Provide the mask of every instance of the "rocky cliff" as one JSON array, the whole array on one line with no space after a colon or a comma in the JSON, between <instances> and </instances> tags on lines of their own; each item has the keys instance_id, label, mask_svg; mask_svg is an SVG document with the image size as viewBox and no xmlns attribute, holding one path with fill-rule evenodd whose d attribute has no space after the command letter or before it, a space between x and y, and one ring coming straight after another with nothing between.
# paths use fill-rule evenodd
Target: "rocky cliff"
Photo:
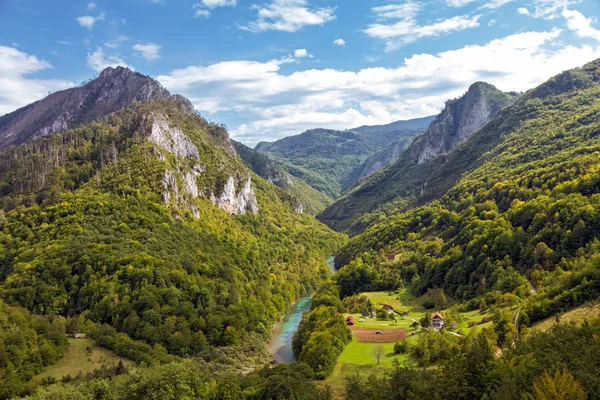
<instances>
[{"instance_id":1,"label":"rocky cliff","mask_svg":"<svg viewBox=\"0 0 600 400\"><path fill-rule=\"evenodd\" d=\"M483 82L477 82L470 86L466 94L457 99L448 101L442 112L433 120L426 133L417 140L411 147L411 159L413 163L421 164L434 158L440 154L448 152L469 138L473 132L480 128L491 119L495 117L502 108L512 103L515 99L515 95L504 93L493 86Z\"/></svg>"},{"instance_id":2,"label":"rocky cliff","mask_svg":"<svg viewBox=\"0 0 600 400\"><path fill-rule=\"evenodd\" d=\"M149 77L122 67L105 69L97 78L82 86L69 89L54 93L41 100L24 107L4 116L0 117L0 150L12 145L20 145L30 140L61 132L92 121L119 110L135 102L141 102L153 99L165 99L171 97L170 93L156 81ZM185 98L178 97L179 101L193 112L193 107Z\"/></svg>"},{"instance_id":3,"label":"rocky cliff","mask_svg":"<svg viewBox=\"0 0 600 400\"><path fill-rule=\"evenodd\" d=\"M392 164L365 178L319 215L319 219L334 229L354 234L362 231L388 214L409 209L417 203L433 201L445 193L452 185L460 174L470 167L468 163L457 166L451 171L444 164L445 157L449 157L460 148L460 144L468 140L476 132L500 113L503 108L515 101L516 95L503 93L490 84L478 82L472 85L464 96L448 101L443 111L433 120L425 133L417 138L410 146L398 156L392 154L396 159ZM443 175L447 179L439 179L436 171L445 171ZM374 159L374 168L378 166Z\"/></svg>"}]
</instances>

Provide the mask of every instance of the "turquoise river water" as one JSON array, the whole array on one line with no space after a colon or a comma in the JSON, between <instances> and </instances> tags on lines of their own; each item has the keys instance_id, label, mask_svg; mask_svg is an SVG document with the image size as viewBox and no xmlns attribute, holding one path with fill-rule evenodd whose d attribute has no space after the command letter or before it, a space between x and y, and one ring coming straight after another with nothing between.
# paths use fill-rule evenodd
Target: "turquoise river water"
<instances>
[{"instance_id":1,"label":"turquoise river water","mask_svg":"<svg viewBox=\"0 0 600 400\"><path fill-rule=\"evenodd\" d=\"M312 296L308 296L300 299L285 316L281 322L275 325L272 331L269 348L274 357L275 362L279 363L283 362L288 363L293 363L295 359L292 348L292 341L302 319L302 315L310 309L312 302ZM334 262L334 258L332 257L327 260L330 270L335 274Z\"/></svg>"}]
</instances>

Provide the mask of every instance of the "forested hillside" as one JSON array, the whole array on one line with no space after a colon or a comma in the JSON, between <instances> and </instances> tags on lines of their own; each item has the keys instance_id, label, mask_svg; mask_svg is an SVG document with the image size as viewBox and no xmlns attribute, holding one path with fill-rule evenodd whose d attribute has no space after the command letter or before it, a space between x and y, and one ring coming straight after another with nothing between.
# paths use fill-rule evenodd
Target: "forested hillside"
<instances>
[{"instance_id":1,"label":"forested hillside","mask_svg":"<svg viewBox=\"0 0 600 400\"><path fill-rule=\"evenodd\" d=\"M269 182L285 190L299 200L298 209L309 213L315 215L322 211L328 204L332 202L331 198L313 188L301 179L293 176L280 165L271 160L265 155L238 142L232 141L237 152L251 170Z\"/></svg>"},{"instance_id":2,"label":"forested hillside","mask_svg":"<svg viewBox=\"0 0 600 400\"><path fill-rule=\"evenodd\" d=\"M457 99L447 101L444 110L433 120L425 133L417 138L403 151L390 158L394 163L370 176L359 185L345 194L320 214L319 219L335 229L355 234L388 215L400 211L404 211L417 204L424 204L441 196L472 166L471 160L476 160L481 153L477 150L470 160L453 165L445 162L447 157L452 157L453 150L500 112L502 108L514 102L516 94L505 93L486 83L478 82L473 84L465 94ZM492 138L490 142L484 144L489 150L497 138ZM399 152L391 146L382 154Z\"/></svg>"},{"instance_id":3,"label":"forested hillside","mask_svg":"<svg viewBox=\"0 0 600 400\"><path fill-rule=\"evenodd\" d=\"M599 296L599 246L598 239L600 222L597 211L600 199L599 151L600 113L600 61L595 61L582 68L565 72L523 95L514 105L505 109L492 121L442 161L436 160L446 170L445 179L452 179L461 166L472 165L472 172L467 174L440 200L388 218L352 239L338 254L336 262L340 266L350 264L341 271L338 279L354 291L369 282L390 274L412 283L416 293L423 293L429 288L440 287L452 296L466 300L493 290L513 293L523 298L530 297L532 286L537 294L531 297L526 308L532 321L540 319ZM396 256L390 262L385 254Z\"/></svg>"},{"instance_id":4,"label":"forested hillside","mask_svg":"<svg viewBox=\"0 0 600 400\"><path fill-rule=\"evenodd\" d=\"M363 163L376 153L394 142L403 149L409 145L412 139L426 129L431 118L430 117L415 120L401 121L388 125L356 128L358 130L339 131L323 129L313 129L298 135L285 138L272 143L263 142L258 144L255 149L266 154L286 168L291 174L304 180L311 186L332 198L336 198L367 173L368 167L362 167ZM382 156L378 159L383 163L393 161L393 157L386 157ZM370 166L374 164L371 159Z\"/></svg>"},{"instance_id":5,"label":"forested hillside","mask_svg":"<svg viewBox=\"0 0 600 400\"><path fill-rule=\"evenodd\" d=\"M225 346L263 346L271 326L296 299L307 293L329 275L325 260L345 239L297 209L297 199L249 171L236 153L224 128L206 122L176 97L161 101L138 103L90 124L0 152L0 177L3 196L0 223L0 296L6 303L21 306L36 314L66 317L83 316L90 324L88 333L101 344L131 359L149 364L203 354L213 348Z\"/></svg>"}]
</instances>

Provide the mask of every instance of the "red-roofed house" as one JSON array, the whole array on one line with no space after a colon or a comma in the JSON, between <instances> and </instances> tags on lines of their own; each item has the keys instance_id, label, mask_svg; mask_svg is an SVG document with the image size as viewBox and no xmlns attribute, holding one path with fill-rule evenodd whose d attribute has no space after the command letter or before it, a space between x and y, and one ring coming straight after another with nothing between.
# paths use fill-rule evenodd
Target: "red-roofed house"
<instances>
[{"instance_id":1,"label":"red-roofed house","mask_svg":"<svg viewBox=\"0 0 600 400\"><path fill-rule=\"evenodd\" d=\"M442 316L439 312L435 312L431 317L431 324L432 328L437 330L442 329L444 325Z\"/></svg>"}]
</instances>

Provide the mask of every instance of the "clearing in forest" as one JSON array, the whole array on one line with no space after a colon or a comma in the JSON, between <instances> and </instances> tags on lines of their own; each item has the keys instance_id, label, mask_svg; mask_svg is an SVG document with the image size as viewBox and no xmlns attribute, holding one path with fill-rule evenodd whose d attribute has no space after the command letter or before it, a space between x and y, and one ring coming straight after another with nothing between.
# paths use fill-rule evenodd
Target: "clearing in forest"
<instances>
[{"instance_id":1,"label":"clearing in forest","mask_svg":"<svg viewBox=\"0 0 600 400\"><path fill-rule=\"evenodd\" d=\"M43 372L33 379L38 382L42 379L52 377L59 380L67 376L74 378L81 372L84 376L87 373L100 368L104 365L108 367L117 365L121 360L126 367L131 367L134 363L132 361L119 356L111 350L95 346L95 340L87 338L68 338L70 346L63 356L57 363L50 366Z\"/></svg>"}]
</instances>

